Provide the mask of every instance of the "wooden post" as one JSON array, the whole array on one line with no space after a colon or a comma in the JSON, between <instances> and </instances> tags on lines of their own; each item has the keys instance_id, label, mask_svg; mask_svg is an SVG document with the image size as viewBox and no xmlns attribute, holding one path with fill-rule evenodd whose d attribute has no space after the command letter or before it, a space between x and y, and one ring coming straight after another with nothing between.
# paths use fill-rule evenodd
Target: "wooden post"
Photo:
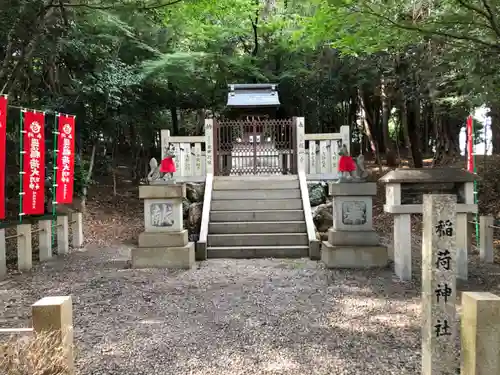
<instances>
[{"instance_id":1,"label":"wooden post","mask_svg":"<svg viewBox=\"0 0 500 375\"><path fill-rule=\"evenodd\" d=\"M487 263L493 263L494 261L493 236L494 232L494 228L492 227L494 223L494 218L491 216L480 216L480 241L480 260Z\"/></svg>"},{"instance_id":2,"label":"wooden post","mask_svg":"<svg viewBox=\"0 0 500 375\"><path fill-rule=\"evenodd\" d=\"M41 299L32 305L32 323L35 334L54 334L54 340L58 340L62 348L62 354L64 357L64 365L68 368L67 375L74 374L73 339L73 327L72 300L70 296L55 296Z\"/></svg>"},{"instance_id":3,"label":"wooden post","mask_svg":"<svg viewBox=\"0 0 500 375\"><path fill-rule=\"evenodd\" d=\"M447 194L423 195L423 223L422 256L422 375L454 375L458 366L454 350L454 344L457 333L456 314L456 289L457 267L456 230L456 196Z\"/></svg>"},{"instance_id":4,"label":"wooden post","mask_svg":"<svg viewBox=\"0 0 500 375\"><path fill-rule=\"evenodd\" d=\"M462 297L461 340L463 362L462 365L461 375L500 375L500 297L488 292L463 292Z\"/></svg>"}]
</instances>

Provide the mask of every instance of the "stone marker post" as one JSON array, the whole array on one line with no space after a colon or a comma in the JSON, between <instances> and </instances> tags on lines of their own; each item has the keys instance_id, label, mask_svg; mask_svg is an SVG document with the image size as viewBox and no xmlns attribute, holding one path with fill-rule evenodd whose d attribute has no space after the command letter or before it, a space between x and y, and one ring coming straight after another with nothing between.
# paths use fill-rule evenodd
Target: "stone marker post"
<instances>
[{"instance_id":1,"label":"stone marker post","mask_svg":"<svg viewBox=\"0 0 500 375\"><path fill-rule=\"evenodd\" d=\"M461 375L500 375L500 297L488 292L464 292L462 295L462 312L461 333L462 353L463 359Z\"/></svg>"},{"instance_id":2,"label":"stone marker post","mask_svg":"<svg viewBox=\"0 0 500 375\"><path fill-rule=\"evenodd\" d=\"M183 228L183 219L182 200L186 193L185 184L156 183L152 185L139 186L139 197L144 200L144 213L145 231L139 235L139 247L132 250L132 267L137 268L173 268L190 269L195 263L194 242L188 242L188 231Z\"/></svg>"},{"instance_id":3,"label":"stone marker post","mask_svg":"<svg viewBox=\"0 0 500 375\"><path fill-rule=\"evenodd\" d=\"M457 251L456 246L456 196L447 194L423 195L423 218L422 259L422 375L455 375L458 364L455 349L455 340L457 335L456 306Z\"/></svg>"}]
</instances>

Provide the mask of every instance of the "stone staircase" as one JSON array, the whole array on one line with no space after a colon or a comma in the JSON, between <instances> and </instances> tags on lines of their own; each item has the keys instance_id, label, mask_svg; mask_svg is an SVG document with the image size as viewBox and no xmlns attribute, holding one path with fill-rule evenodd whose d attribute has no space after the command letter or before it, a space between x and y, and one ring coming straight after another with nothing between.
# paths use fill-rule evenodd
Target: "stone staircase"
<instances>
[{"instance_id":1,"label":"stone staircase","mask_svg":"<svg viewBox=\"0 0 500 375\"><path fill-rule=\"evenodd\" d=\"M207 258L262 258L266 257L287 258L308 257L309 245L299 183L298 176L257 176L241 177L214 177L208 230L207 247Z\"/></svg>"}]
</instances>

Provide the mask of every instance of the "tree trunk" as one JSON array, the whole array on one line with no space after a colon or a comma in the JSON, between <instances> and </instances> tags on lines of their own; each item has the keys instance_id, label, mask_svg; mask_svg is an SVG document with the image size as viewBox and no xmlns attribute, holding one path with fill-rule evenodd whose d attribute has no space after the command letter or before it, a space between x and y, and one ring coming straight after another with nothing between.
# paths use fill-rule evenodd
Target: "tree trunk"
<instances>
[{"instance_id":1,"label":"tree trunk","mask_svg":"<svg viewBox=\"0 0 500 375\"><path fill-rule=\"evenodd\" d=\"M492 146L492 154L500 154L500 103L496 103L490 103L490 110L489 114L491 117L492 122L491 123L491 128L492 140L491 138Z\"/></svg>"},{"instance_id":2,"label":"tree trunk","mask_svg":"<svg viewBox=\"0 0 500 375\"><path fill-rule=\"evenodd\" d=\"M420 138L420 102L417 98L407 103L407 114L408 118L407 122L408 132L410 143L410 149L413 161L413 168L423 168L423 156L421 151Z\"/></svg>"}]
</instances>

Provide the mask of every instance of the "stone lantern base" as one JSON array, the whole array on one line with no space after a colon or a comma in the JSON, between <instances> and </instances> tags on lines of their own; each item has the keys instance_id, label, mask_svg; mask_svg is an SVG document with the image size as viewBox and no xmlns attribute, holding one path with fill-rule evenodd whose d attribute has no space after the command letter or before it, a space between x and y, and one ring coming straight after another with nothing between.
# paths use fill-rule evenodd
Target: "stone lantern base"
<instances>
[{"instance_id":1,"label":"stone lantern base","mask_svg":"<svg viewBox=\"0 0 500 375\"><path fill-rule=\"evenodd\" d=\"M132 268L163 268L190 269L195 265L195 254L194 243L188 241L188 231L183 228L182 205L182 199L185 195L185 184L154 184L156 185L140 186L139 191L140 198L144 200L144 209L145 231L139 235L139 247L132 249Z\"/></svg>"},{"instance_id":2,"label":"stone lantern base","mask_svg":"<svg viewBox=\"0 0 500 375\"><path fill-rule=\"evenodd\" d=\"M328 232L328 241L322 242L321 259L327 268L354 268L383 267L388 264L388 255L386 247L380 245L378 234L373 230L372 215L372 199L376 194L376 183L362 183L350 182L352 183L329 183L329 195L333 197L333 226Z\"/></svg>"}]
</instances>

